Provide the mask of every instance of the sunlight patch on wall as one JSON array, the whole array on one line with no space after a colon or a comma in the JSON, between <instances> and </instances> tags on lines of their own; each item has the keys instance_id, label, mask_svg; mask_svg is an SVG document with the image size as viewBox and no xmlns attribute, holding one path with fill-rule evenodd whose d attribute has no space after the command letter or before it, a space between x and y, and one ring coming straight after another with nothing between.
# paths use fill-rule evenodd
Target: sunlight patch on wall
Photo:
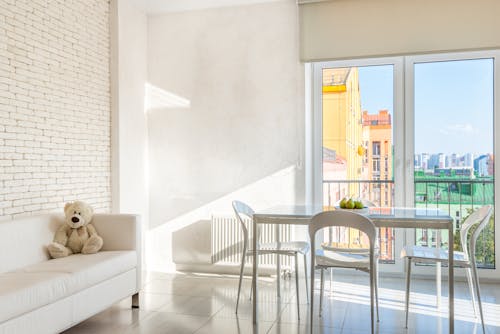
<instances>
[{"instance_id":1,"label":"sunlight patch on wall","mask_svg":"<svg viewBox=\"0 0 500 334\"><path fill-rule=\"evenodd\" d=\"M145 112L156 109L173 108L190 108L190 100L187 99L170 92L164 90L160 88L149 83L145 83Z\"/></svg>"}]
</instances>

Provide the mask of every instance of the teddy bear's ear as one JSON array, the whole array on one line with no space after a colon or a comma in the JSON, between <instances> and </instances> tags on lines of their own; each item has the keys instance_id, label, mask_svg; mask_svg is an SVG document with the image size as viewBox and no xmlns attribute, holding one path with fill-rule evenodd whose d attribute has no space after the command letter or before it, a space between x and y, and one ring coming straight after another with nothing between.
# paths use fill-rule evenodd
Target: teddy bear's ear
<instances>
[{"instance_id":1,"label":"teddy bear's ear","mask_svg":"<svg viewBox=\"0 0 500 334\"><path fill-rule=\"evenodd\" d=\"M73 204L69 202L65 204L64 208L64 212L66 212L68 208Z\"/></svg>"}]
</instances>

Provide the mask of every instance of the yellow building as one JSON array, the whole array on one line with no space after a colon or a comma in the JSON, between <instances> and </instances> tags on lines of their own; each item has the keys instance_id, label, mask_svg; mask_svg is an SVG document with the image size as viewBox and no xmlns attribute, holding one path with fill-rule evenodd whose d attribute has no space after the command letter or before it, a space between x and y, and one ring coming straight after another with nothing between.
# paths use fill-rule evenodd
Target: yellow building
<instances>
[{"instance_id":1,"label":"yellow building","mask_svg":"<svg viewBox=\"0 0 500 334\"><path fill-rule=\"evenodd\" d=\"M358 69L356 68L323 69L323 93L322 97L323 107L323 147L334 151L341 157L347 161L347 180L359 180L363 178L362 159L362 155L358 154L358 148L362 146L362 121ZM352 183L349 187L349 195L360 196L357 183Z\"/></svg>"}]
</instances>

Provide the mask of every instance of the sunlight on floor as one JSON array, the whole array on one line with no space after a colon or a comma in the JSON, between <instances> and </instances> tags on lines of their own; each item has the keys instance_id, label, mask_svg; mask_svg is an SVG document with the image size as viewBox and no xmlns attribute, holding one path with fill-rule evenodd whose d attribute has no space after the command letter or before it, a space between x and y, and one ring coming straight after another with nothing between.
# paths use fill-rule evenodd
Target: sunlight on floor
<instances>
[{"instance_id":1,"label":"sunlight on floor","mask_svg":"<svg viewBox=\"0 0 500 334\"><path fill-rule=\"evenodd\" d=\"M328 289L328 284L326 284L325 293L325 298L329 298L335 300L366 305L370 304L369 286L362 284L356 284L340 282L334 282L334 290L333 295ZM432 316L448 317L448 298L443 296L441 302L441 306L438 310L436 306L436 297L434 293L427 294L421 293L411 292L410 299L410 313L415 313ZM404 311L405 291L385 288L379 288L379 307ZM455 319L470 322L477 322L480 320L475 318L471 299L464 297L455 298ZM500 305L482 301L486 325L500 326Z\"/></svg>"}]
</instances>

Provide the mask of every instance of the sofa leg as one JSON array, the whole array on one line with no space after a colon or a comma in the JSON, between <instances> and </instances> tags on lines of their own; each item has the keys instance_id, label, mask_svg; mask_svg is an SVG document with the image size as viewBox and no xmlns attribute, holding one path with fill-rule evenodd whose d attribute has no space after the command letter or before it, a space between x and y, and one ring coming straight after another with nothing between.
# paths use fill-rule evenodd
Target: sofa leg
<instances>
[{"instance_id":1,"label":"sofa leg","mask_svg":"<svg viewBox=\"0 0 500 334\"><path fill-rule=\"evenodd\" d=\"M139 308L139 293L135 293L137 294L132 295L132 308Z\"/></svg>"}]
</instances>

